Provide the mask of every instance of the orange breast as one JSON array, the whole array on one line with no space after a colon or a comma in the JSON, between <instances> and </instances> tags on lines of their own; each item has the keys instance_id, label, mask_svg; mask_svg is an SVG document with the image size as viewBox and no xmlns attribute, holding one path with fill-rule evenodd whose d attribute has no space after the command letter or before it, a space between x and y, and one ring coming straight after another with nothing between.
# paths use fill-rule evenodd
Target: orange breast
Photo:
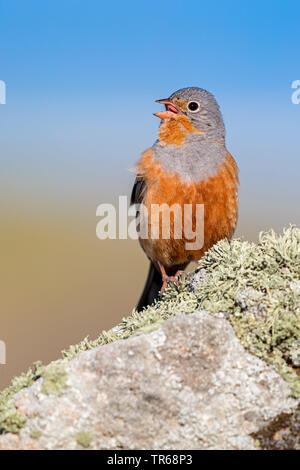
<instances>
[{"instance_id":1,"label":"orange breast","mask_svg":"<svg viewBox=\"0 0 300 470\"><path fill-rule=\"evenodd\" d=\"M190 261L200 259L207 250L218 241L224 238L231 238L237 222L238 206L237 194L238 180L238 169L233 157L228 153L225 161L221 166L217 175L201 182L191 183L180 180L179 176L175 174L171 175L163 170L160 163L154 160L151 148L142 155L138 168L138 173L145 179L147 188L143 202L149 213L148 224L149 234L151 234L151 204L166 204L170 207L177 203L182 209L182 215L171 214L170 239L162 238L163 224L163 218L161 214L158 239L140 239L140 243L150 259L154 262L158 260L167 267L186 263ZM174 235L174 222L177 217L181 217L182 227L184 223L184 204L192 204L192 218L191 225L194 233L196 229L196 204L204 204L204 242L202 248L190 250L185 245L193 241L184 236L180 239L176 239Z\"/></svg>"}]
</instances>

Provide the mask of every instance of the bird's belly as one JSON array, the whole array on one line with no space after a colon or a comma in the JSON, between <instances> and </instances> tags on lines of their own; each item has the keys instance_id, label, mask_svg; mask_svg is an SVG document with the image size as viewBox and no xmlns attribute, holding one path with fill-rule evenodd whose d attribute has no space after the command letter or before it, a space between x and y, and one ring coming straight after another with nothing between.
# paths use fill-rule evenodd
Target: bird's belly
<instances>
[{"instance_id":1,"label":"bird's belly","mask_svg":"<svg viewBox=\"0 0 300 470\"><path fill-rule=\"evenodd\" d=\"M237 222L237 187L238 183L236 163L229 153L216 175L204 181L189 183L181 181L179 177L165 172L160 168L158 174L152 176L149 169L146 194L143 202L147 210L148 218L147 223L148 229L147 238L140 238L141 245L148 256L154 263L158 260L167 267L184 264L194 260L199 260L208 249L218 241L224 238L231 238ZM180 225L182 229L182 235L178 229Z\"/></svg>"}]
</instances>

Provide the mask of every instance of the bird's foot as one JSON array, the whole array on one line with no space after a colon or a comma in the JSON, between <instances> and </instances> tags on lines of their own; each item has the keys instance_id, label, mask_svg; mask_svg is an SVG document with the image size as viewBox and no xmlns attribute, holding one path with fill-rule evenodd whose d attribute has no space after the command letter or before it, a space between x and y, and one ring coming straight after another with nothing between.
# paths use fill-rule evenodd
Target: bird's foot
<instances>
[{"instance_id":1,"label":"bird's foot","mask_svg":"<svg viewBox=\"0 0 300 470\"><path fill-rule=\"evenodd\" d=\"M174 284L178 286L180 282L179 278L187 273L184 272L186 271L180 270L178 270L175 275L176 276L168 276L167 274L163 274L162 276L162 280L163 282L162 287L160 291L160 296L161 298L164 292L164 291L169 283L169 282L173 282Z\"/></svg>"}]
</instances>

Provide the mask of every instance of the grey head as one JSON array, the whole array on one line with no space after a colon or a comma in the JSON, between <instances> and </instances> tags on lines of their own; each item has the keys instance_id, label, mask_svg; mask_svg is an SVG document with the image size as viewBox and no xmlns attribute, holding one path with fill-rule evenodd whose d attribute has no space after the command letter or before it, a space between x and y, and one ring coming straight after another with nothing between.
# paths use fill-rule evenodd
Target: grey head
<instances>
[{"instance_id":1,"label":"grey head","mask_svg":"<svg viewBox=\"0 0 300 470\"><path fill-rule=\"evenodd\" d=\"M189 181L198 181L207 179L217 173L222 162L225 160L227 152L225 145L225 128L222 115L218 104L214 96L209 92L201 88L195 87L188 87L179 90L170 95L168 99L158 101L166 106L166 113L157 113L157 117L167 116L171 116L171 112L185 115L197 130L204 131L200 134L188 133L182 146L171 145L157 140L153 147L154 157L162 163L162 167L167 171L178 174L182 180Z\"/></svg>"},{"instance_id":2,"label":"grey head","mask_svg":"<svg viewBox=\"0 0 300 470\"><path fill-rule=\"evenodd\" d=\"M225 128L222 115L218 104L213 94L204 89L196 87L189 87L180 89L172 94L169 98L170 101L175 103L182 102L183 107L181 110L189 119L197 129L207 131L207 138L215 138L223 140L225 139Z\"/></svg>"}]
</instances>

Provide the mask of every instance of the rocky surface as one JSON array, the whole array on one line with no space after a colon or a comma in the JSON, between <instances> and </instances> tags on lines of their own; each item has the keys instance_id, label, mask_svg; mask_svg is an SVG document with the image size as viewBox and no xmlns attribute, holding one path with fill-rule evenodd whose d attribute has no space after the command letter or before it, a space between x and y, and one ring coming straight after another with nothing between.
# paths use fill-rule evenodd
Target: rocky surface
<instances>
[{"instance_id":1,"label":"rocky surface","mask_svg":"<svg viewBox=\"0 0 300 470\"><path fill-rule=\"evenodd\" d=\"M168 320L156 331L94 348L56 366L50 366L45 375L28 388L22 390L14 398L15 406L27 421L19 435L7 434L0 436L0 449L248 449L257 449L260 429L271 429L278 416L290 416L297 408L299 400L291 397L288 385L269 365L247 352L240 343L228 321L202 311L187 315L182 313Z\"/></svg>"}]
</instances>

